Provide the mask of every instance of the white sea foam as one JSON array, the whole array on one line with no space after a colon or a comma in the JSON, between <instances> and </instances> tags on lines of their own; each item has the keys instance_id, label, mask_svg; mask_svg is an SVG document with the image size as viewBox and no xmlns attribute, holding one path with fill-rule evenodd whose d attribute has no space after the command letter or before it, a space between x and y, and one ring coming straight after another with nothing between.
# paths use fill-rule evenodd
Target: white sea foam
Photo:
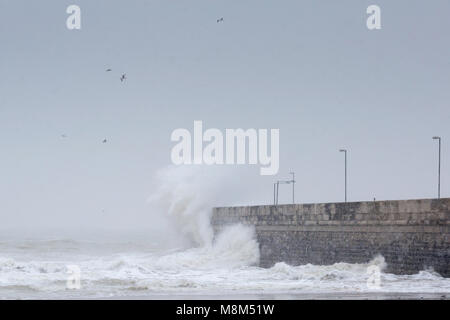
<instances>
[{"instance_id":1,"label":"white sea foam","mask_svg":"<svg viewBox=\"0 0 450 320\"><path fill-rule=\"evenodd\" d=\"M244 239L245 243L235 239L233 246L225 245L226 237L234 235L241 227L229 229L215 245L204 248L198 248L162 255L148 253L136 254L117 254L95 258L73 260L73 256L67 255L65 261L21 261L9 258L0 258L0 298L99 297L162 294L207 294L211 295L248 294L267 294L330 293L338 295L340 293L365 293L378 291L367 287L367 267L374 264L383 267L384 259L380 256L365 264L339 263L327 266L310 265L292 266L279 262L271 268L266 269L253 266L257 261L254 248L256 244L254 240ZM446 279L431 271L423 271L414 275L397 275L381 273L381 292L436 293L450 293L450 279ZM66 289L66 264L75 264L81 267L81 290L71 291ZM64 256L64 248L59 248Z\"/></svg>"},{"instance_id":2,"label":"white sea foam","mask_svg":"<svg viewBox=\"0 0 450 320\"><path fill-rule=\"evenodd\" d=\"M252 228L239 225L235 225L226 228L220 233L212 244L198 248L194 248L169 255L163 256L157 259L156 265L162 268L173 268L177 269L190 268L208 269L221 268L228 268L226 269L241 267L257 265L259 260L259 251L258 244L255 239L254 232Z\"/></svg>"},{"instance_id":3,"label":"white sea foam","mask_svg":"<svg viewBox=\"0 0 450 320\"><path fill-rule=\"evenodd\" d=\"M173 167L171 166L158 172L157 177L159 188L149 199L152 209L152 214L158 214L168 216L173 225L182 236L195 245L209 245L213 238L213 233L209 222L210 218L212 203L214 199L216 189L211 181L204 173L200 167Z\"/></svg>"}]
</instances>

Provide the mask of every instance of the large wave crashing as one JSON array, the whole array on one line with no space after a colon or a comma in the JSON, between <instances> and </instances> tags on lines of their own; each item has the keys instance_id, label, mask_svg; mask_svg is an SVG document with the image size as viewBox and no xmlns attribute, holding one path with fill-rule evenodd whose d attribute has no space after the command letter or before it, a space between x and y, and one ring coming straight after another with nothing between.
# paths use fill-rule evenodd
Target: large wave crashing
<instances>
[{"instance_id":1,"label":"large wave crashing","mask_svg":"<svg viewBox=\"0 0 450 320\"><path fill-rule=\"evenodd\" d=\"M177 232L183 239L189 243L192 249L172 255L166 257L166 261L173 260L182 265L201 265L205 266L212 265L220 266L253 265L257 264L259 260L259 249L253 228L241 225L230 226L223 229L215 238L210 222L211 213L214 202L220 195L221 177L213 175L200 167L178 167L172 166L158 172L157 176L159 188L150 198L151 209L154 213L166 215Z\"/></svg>"}]
</instances>

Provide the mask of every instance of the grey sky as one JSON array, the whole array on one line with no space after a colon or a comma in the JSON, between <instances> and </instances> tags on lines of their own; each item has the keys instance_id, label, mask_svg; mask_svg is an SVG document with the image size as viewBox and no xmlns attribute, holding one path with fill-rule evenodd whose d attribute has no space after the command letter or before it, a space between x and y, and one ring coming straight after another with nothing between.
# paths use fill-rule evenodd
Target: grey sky
<instances>
[{"instance_id":1,"label":"grey sky","mask_svg":"<svg viewBox=\"0 0 450 320\"><path fill-rule=\"evenodd\" d=\"M193 120L203 120L205 128L280 128L280 175L273 177L259 176L259 166L211 169L228 172L228 188L214 200L217 205L271 203L273 180L289 177L288 172L295 169L298 181L296 197L299 202L330 202L343 200L343 155L337 151L342 147L349 148L349 201L436 197L437 169L437 143L430 138L434 135L443 136L442 196L449 196L450 168L447 155L450 148L450 78L450 1L270 1L266 0L222 1L74 1L40 1L0 0L0 219L3 227L34 226L141 226L153 223L146 200L155 188L154 176L157 170L170 164L170 132L180 127L192 130ZM70 31L65 27L66 6L78 4L82 11L82 31ZM366 7L375 3L381 7L382 30L370 31L366 28ZM290 202L288 187L283 186L279 202ZM128 79L123 85L119 80L121 73L127 73ZM224 23L215 23L219 17L224 17Z\"/></svg>"}]
</instances>

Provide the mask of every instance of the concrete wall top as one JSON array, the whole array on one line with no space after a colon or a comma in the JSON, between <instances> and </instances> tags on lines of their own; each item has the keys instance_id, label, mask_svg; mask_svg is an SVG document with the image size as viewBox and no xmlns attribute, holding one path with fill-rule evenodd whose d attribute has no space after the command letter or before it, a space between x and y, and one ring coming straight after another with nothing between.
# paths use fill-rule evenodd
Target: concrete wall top
<instances>
[{"instance_id":1,"label":"concrete wall top","mask_svg":"<svg viewBox=\"0 0 450 320\"><path fill-rule=\"evenodd\" d=\"M213 209L212 224L219 224L236 221L247 221L257 225L262 224L266 224L269 220L273 224L290 222L290 224L302 224L301 221L345 221L349 222L364 221L390 221L399 224L428 224L449 225L450 221L450 198L445 198L441 199L423 199L379 201L335 203L298 204L251 206L229 207L219 207Z\"/></svg>"},{"instance_id":2,"label":"concrete wall top","mask_svg":"<svg viewBox=\"0 0 450 320\"><path fill-rule=\"evenodd\" d=\"M374 211L382 213L401 212L415 213L432 212L446 212L450 210L450 198L442 198L440 199L421 199L399 200L373 201L356 202L322 203L292 204L273 205L241 206L219 207L214 208L215 211L223 211L227 209L234 211L242 210L242 212L277 208L279 212L292 212L317 214L330 213L334 213L340 210L344 210L348 212L369 213Z\"/></svg>"}]
</instances>

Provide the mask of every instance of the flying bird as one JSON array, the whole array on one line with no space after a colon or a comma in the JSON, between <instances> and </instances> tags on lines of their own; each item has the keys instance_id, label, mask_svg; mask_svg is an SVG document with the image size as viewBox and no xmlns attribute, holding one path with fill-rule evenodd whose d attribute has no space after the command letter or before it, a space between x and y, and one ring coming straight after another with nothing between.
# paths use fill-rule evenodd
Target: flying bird
<instances>
[{"instance_id":1,"label":"flying bird","mask_svg":"<svg viewBox=\"0 0 450 320\"><path fill-rule=\"evenodd\" d=\"M66 138L68 136L66 134L62 134L61 136L62 138Z\"/></svg>"},{"instance_id":2,"label":"flying bird","mask_svg":"<svg viewBox=\"0 0 450 320\"><path fill-rule=\"evenodd\" d=\"M113 70L111 69L110 68L105 71L107 72L111 72Z\"/></svg>"},{"instance_id":3,"label":"flying bird","mask_svg":"<svg viewBox=\"0 0 450 320\"><path fill-rule=\"evenodd\" d=\"M103 143L107 143L107 139L105 139L101 142Z\"/></svg>"},{"instance_id":4,"label":"flying bird","mask_svg":"<svg viewBox=\"0 0 450 320\"><path fill-rule=\"evenodd\" d=\"M125 81L126 79L126 74L122 74L122 76L120 78L121 82Z\"/></svg>"},{"instance_id":5,"label":"flying bird","mask_svg":"<svg viewBox=\"0 0 450 320\"><path fill-rule=\"evenodd\" d=\"M218 19L217 18L217 23L223 22L224 20L223 16L222 18Z\"/></svg>"}]
</instances>

